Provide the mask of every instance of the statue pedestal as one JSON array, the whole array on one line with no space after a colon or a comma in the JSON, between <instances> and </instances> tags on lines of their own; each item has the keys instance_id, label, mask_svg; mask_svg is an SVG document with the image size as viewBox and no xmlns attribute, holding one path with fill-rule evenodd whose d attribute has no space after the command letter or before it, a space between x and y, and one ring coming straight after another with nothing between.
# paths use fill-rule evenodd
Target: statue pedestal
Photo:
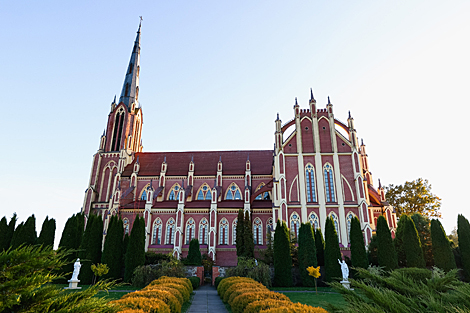
<instances>
[{"instance_id":1,"label":"statue pedestal","mask_svg":"<svg viewBox=\"0 0 470 313\"><path fill-rule=\"evenodd\" d=\"M65 287L64 289L80 289L82 288L77 286L80 281L81 280L68 280L69 284L69 287Z\"/></svg>"},{"instance_id":2,"label":"statue pedestal","mask_svg":"<svg viewBox=\"0 0 470 313\"><path fill-rule=\"evenodd\" d=\"M345 280L339 282L344 286L342 287L345 287L347 289L351 290L355 290L354 289L350 287L350 282L348 281L343 281Z\"/></svg>"}]
</instances>

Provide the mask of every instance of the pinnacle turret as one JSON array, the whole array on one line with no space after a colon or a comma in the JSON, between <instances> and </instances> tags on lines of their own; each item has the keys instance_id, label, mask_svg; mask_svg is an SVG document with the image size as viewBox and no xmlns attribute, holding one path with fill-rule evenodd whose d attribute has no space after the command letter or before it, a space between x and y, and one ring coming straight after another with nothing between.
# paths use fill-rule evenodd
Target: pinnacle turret
<instances>
[{"instance_id":1,"label":"pinnacle turret","mask_svg":"<svg viewBox=\"0 0 470 313\"><path fill-rule=\"evenodd\" d=\"M132 103L138 103L139 87L140 56L140 48L141 26L141 22L138 29L136 38L131 55L129 65L126 74L120 98L118 103L124 103L128 107L132 105Z\"/></svg>"}]
</instances>

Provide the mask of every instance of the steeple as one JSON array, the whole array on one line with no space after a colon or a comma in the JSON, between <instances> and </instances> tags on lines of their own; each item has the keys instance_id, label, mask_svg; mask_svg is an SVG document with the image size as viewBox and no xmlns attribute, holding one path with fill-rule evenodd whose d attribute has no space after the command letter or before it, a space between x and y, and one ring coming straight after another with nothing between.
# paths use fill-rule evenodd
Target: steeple
<instances>
[{"instance_id":1,"label":"steeple","mask_svg":"<svg viewBox=\"0 0 470 313\"><path fill-rule=\"evenodd\" d=\"M139 85L140 57L140 48L141 26L141 22L138 29L136 39L133 48L128 68L126 74L120 98L118 103L124 103L129 108L134 102L138 105Z\"/></svg>"}]
</instances>

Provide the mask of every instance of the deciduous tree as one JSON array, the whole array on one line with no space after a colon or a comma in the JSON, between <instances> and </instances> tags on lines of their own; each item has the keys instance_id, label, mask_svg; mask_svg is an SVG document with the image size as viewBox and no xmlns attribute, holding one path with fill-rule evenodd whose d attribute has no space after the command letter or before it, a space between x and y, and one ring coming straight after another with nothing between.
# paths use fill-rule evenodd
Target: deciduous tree
<instances>
[{"instance_id":1,"label":"deciduous tree","mask_svg":"<svg viewBox=\"0 0 470 313\"><path fill-rule=\"evenodd\" d=\"M392 184L386 187L386 199L395 209L399 218L403 214L410 215L416 213L420 213L425 216L430 217L441 217L440 207L441 205L441 199L437 196L431 193L431 186L427 179L419 178L410 182L405 182L405 184L396 186Z\"/></svg>"}]
</instances>

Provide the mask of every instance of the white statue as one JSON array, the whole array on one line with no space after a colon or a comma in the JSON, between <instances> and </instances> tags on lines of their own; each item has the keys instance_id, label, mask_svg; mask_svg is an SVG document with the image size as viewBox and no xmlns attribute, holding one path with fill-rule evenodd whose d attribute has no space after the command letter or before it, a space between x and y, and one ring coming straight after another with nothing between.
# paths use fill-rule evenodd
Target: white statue
<instances>
[{"instance_id":1,"label":"white statue","mask_svg":"<svg viewBox=\"0 0 470 313\"><path fill-rule=\"evenodd\" d=\"M81 266L80 261L79 263L80 259L78 257L76 261L74 264L74 269L71 280L69 281L77 281Z\"/></svg>"},{"instance_id":2,"label":"white statue","mask_svg":"<svg viewBox=\"0 0 470 313\"><path fill-rule=\"evenodd\" d=\"M348 280L349 274L349 270L348 266L344 260L340 261L338 258L339 265L340 263L343 279L343 281L347 282Z\"/></svg>"}]
</instances>

